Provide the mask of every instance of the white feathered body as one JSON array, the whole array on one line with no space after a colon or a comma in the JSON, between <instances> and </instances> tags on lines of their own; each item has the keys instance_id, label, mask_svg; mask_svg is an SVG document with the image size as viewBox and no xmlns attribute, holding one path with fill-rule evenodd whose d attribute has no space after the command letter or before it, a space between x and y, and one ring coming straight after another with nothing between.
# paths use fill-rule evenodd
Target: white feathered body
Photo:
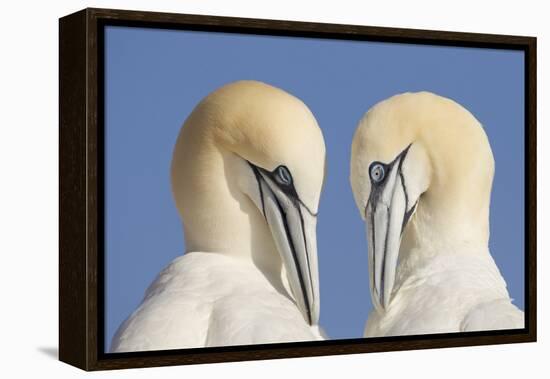
<instances>
[{"instance_id":1,"label":"white feathered body","mask_svg":"<svg viewBox=\"0 0 550 379\"><path fill-rule=\"evenodd\" d=\"M475 249L465 253L439 254L420 254L414 251L408 256L422 257L403 262L400 266L396 284L390 304L386 311L380 312L375 309L370 313L365 330L365 337L426 334L524 328L524 313L513 305L506 288L506 284L488 251L476 251Z\"/></svg>"},{"instance_id":2,"label":"white feathered body","mask_svg":"<svg viewBox=\"0 0 550 379\"><path fill-rule=\"evenodd\" d=\"M263 274L251 263L220 254L192 252L176 259L163 270L149 287L141 304L119 328L112 341L110 351L115 352L156 350L271 343L316 340L322 339L320 330L307 324L291 297L276 290Z\"/></svg>"}]
</instances>

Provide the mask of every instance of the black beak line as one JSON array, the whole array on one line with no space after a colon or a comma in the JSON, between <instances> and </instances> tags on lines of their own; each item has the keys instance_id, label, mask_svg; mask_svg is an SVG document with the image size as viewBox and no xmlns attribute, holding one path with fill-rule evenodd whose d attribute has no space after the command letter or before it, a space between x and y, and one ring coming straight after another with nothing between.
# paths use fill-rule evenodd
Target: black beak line
<instances>
[{"instance_id":1,"label":"black beak line","mask_svg":"<svg viewBox=\"0 0 550 379\"><path fill-rule=\"evenodd\" d=\"M257 181L262 207L262 213L267 223L268 223L265 207L264 192L262 184L265 184L267 189L271 192L280 213L286 236L292 255L299 281L302 294L306 308L309 325L312 325L312 318L310 304L304 280L294 244L288 223L287 217L287 213L274 192L270 187L268 182L261 176L264 175L271 177L272 173L248 162L251 167ZM310 283L313 283L311 274L311 270L308 251L308 247L306 239L304 221L301 209L300 204L315 218L318 213L313 213L299 198L293 186L291 190L285 190L281 188L282 192L286 194L298 211L302 230L303 241L305 249L306 261ZM316 299L311 299L313 303ZM314 292L312 291L313 296L315 296Z\"/></svg>"},{"instance_id":2,"label":"black beak line","mask_svg":"<svg viewBox=\"0 0 550 379\"><path fill-rule=\"evenodd\" d=\"M374 218L379 200L388 182L384 181L375 185L373 181L371 188L371 192L368 201L364 208L364 212L365 220L367 220L368 208L370 204L371 208L371 214L370 221L372 237L373 261L373 278L376 278L376 257L374 253L376 244L375 225ZM401 181L405 198L405 212L402 223L401 230L401 234L415 210L418 202L416 202L409 210L409 199L405 179L402 170L402 166L406 156L412 144L412 142L388 164L386 165L388 174L392 170L393 166L398 162L397 173ZM384 244L384 252L387 251L388 234L389 224L389 207L386 228L386 234ZM384 284L385 280L385 274L384 269L382 269L381 283ZM385 260L386 252L383 256L382 268L385 267ZM375 291L379 292L379 289L375 287ZM383 302L383 294L380 294L382 297Z\"/></svg>"}]
</instances>

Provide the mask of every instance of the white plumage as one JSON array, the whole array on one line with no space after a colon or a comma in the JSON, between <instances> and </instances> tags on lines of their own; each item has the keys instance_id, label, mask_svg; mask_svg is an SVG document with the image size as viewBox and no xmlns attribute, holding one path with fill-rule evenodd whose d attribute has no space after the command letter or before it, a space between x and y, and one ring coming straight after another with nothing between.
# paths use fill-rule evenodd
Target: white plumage
<instances>
[{"instance_id":1,"label":"white plumage","mask_svg":"<svg viewBox=\"0 0 550 379\"><path fill-rule=\"evenodd\" d=\"M470 112L452 100L426 92L397 95L379 103L369 110L360 122L353 140L350 178L357 206L367 226L371 295L374 305L365 329L365 337L524 328L524 315L511 301L503 279L488 249L490 197L494 171L494 160L488 139L481 125ZM523 254L511 251L507 254Z\"/></svg>"},{"instance_id":2,"label":"white plumage","mask_svg":"<svg viewBox=\"0 0 550 379\"><path fill-rule=\"evenodd\" d=\"M111 351L135 351L252 344L265 343L303 341L321 339L318 329L308 325L292 299L278 292L254 265L234 258L214 253L192 252L176 259L162 271L148 289L140 306L121 326L113 340Z\"/></svg>"},{"instance_id":3,"label":"white plumage","mask_svg":"<svg viewBox=\"0 0 550 379\"><path fill-rule=\"evenodd\" d=\"M319 315L319 293L316 236L316 216L324 174L325 147L322 133L309 109L298 99L279 89L255 81L241 81L224 86L203 99L187 119L179 134L174 151L171 168L172 189L176 205L183 222L187 253L167 266L148 289L141 305L120 327L111 344L111 352L173 349L314 340L322 338L318 325Z\"/></svg>"},{"instance_id":4,"label":"white plumage","mask_svg":"<svg viewBox=\"0 0 550 379\"><path fill-rule=\"evenodd\" d=\"M472 246L464 246L465 254L435 254L429 257L401 264L391 303L386 311L380 312L375 309L370 313L365 330L365 337L425 334L524 328L523 312L511 303L505 283L488 251L472 251Z\"/></svg>"}]
</instances>

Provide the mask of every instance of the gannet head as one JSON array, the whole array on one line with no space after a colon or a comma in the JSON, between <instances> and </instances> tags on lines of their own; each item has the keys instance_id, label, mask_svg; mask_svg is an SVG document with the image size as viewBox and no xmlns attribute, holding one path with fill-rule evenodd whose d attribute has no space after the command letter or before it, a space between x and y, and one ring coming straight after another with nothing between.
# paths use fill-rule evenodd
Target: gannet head
<instances>
[{"instance_id":1,"label":"gannet head","mask_svg":"<svg viewBox=\"0 0 550 379\"><path fill-rule=\"evenodd\" d=\"M305 319L311 324L317 324L319 315L319 293L316 236L316 220L325 167L325 146L321 131L313 115L303 102L284 91L256 81L240 81L225 86L215 91L200 102L186 121L176 143L172 164L172 191L183 222L187 245L194 250L219 252L237 255L236 251L256 250L252 254L264 254L259 258L268 262L282 262L292 294ZM276 260L266 255L277 255Z\"/></svg>"},{"instance_id":2,"label":"gannet head","mask_svg":"<svg viewBox=\"0 0 550 379\"><path fill-rule=\"evenodd\" d=\"M398 263L407 254L415 254L429 246L437 244L436 253L453 252L452 244L473 241L487 245L489 232L489 202L494 169L494 161L487 137L482 127L472 114L454 101L426 92L397 95L379 103L367 112L360 122L353 138L351 160L351 184L358 209L366 223L369 246L369 265L371 294L376 310L386 309L391 300Z\"/></svg>"}]
</instances>

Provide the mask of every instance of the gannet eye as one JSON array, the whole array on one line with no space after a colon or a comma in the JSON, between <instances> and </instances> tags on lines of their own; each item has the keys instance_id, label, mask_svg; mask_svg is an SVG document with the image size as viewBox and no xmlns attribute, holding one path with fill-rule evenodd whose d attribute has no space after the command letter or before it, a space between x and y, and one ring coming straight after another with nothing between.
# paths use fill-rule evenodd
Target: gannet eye
<instances>
[{"instance_id":1,"label":"gannet eye","mask_svg":"<svg viewBox=\"0 0 550 379\"><path fill-rule=\"evenodd\" d=\"M292 177L289 170L284 166L279 166L275 171L275 179L277 183L284 186L288 186L292 184Z\"/></svg>"},{"instance_id":2,"label":"gannet eye","mask_svg":"<svg viewBox=\"0 0 550 379\"><path fill-rule=\"evenodd\" d=\"M384 179L385 173L385 169L383 165L379 163L373 163L375 164L371 165L370 172L370 176L371 180L375 183L379 183L380 182Z\"/></svg>"}]
</instances>

